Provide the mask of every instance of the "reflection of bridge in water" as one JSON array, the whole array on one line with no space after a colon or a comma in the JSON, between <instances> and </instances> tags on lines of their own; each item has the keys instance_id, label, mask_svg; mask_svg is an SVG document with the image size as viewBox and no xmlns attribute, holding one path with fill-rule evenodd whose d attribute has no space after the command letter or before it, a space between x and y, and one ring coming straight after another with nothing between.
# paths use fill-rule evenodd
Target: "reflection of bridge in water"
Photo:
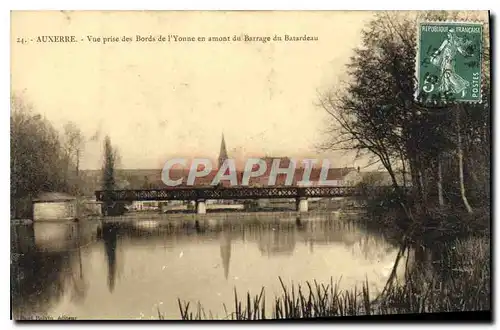
<instances>
[{"instance_id":1,"label":"reflection of bridge in water","mask_svg":"<svg viewBox=\"0 0 500 330\"><path fill-rule=\"evenodd\" d=\"M352 222L325 217L321 219L299 223L290 221L278 223L270 222L258 224L254 223L233 223L222 226L207 226L200 228L192 226L173 225L169 223L141 221L122 223L93 222L83 223L41 223L34 228L33 225L14 228L15 235L24 237L19 242L24 242L22 246L14 242L13 252L22 254L14 272L26 277L14 280L17 304L22 303L17 310L18 313L31 309L38 310L42 304L47 304L49 295L52 302L47 305L54 305L67 292L76 299L84 299L89 282L88 251L103 248L106 259L104 274L110 293L121 282L119 274L124 270L125 251L136 251L135 246L145 245L155 247L164 246L166 250L173 248L187 251L195 244L210 246L209 250L219 254L220 276L231 277L231 260L234 266L238 254L238 245L245 242L261 255L280 260L291 258L296 254L300 245L314 246L335 245L343 249L351 250L363 259L372 259L369 255L359 255L362 251L382 253L389 246L380 238L374 237L367 240L367 233L363 232ZM83 245L87 266L82 269L79 252Z\"/></svg>"},{"instance_id":2,"label":"reflection of bridge in water","mask_svg":"<svg viewBox=\"0 0 500 330\"><path fill-rule=\"evenodd\" d=\"M249 223L229 224L222 226L189 227L175 226L152 221L122 222L109 223L105 226L114 231L125 240L141 245L141 241L148 245L156 241L158 245L163 245L172 247L192 244L199 241L200 243L208 241L217 242L220 246L220 253L225 279L229 277L232 246L236 241L249 242L255 243L262 256L273 257L292 257L298 244L309 245L310 253L314 253L314 245L318 247L337 244L366 259L372 259L384 251L385 253L396 249L379 236L373 236L362 230L352 221L339 220L333 218L320 219L302 222L260 223L262 224ZM164 240L168 236L168 242Z\"/></svg>"},{"instance_id":3,"label":"reflection of bridge in water","mask_svg":"<svg viewBox=\"0 0 500 330\"><path fill-rule=\"evenodd\" d=\"M295 199L296 203L297 211L308 212L308 198L335 197L362 197L368 194L377 194L392 188L383 186L370 188L368 193L367 189L353 186L325 186L303 187L291 186L269 187L213 187L202 187L182 188L125 190L95 191L97 201L123 202L142 201L169 201L174 200L191 201L195 201L197 205L197 213L206 213L206 200L246 200L269 199Z\"/></svg>"}]
</instances>

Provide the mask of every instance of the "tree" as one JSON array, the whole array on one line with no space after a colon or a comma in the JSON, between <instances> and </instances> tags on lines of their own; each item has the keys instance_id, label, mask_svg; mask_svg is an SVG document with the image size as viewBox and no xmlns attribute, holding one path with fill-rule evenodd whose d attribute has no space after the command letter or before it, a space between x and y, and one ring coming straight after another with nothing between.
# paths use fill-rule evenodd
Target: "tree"
<instances>
[{"instance_id":1,"label":"tree","mask_svg":"<svg viewBox=\"0 0 500 330\"><path fill-rule=\"evenodd\" d=\"M47 192L56 191L69 192L69 188L64 178L64 157L60 143L59 134L49 121L33 111L33 107L17 95L11 95L10 144L11 153L10 157L11 175L10 189L11 203L11 213L15 218L29 216L30 211L31 199L41 192Z\"/></svg>"},{"instance_id":2,"label":"tree","mask_svg":"<svg viewBox=\"0 0 500 330\"><path fill-rule=\"evenodd\" d=\"M145 175L144 178L142 186L143 189L151 189L152 187L152 185L147 175Z\"/></svg>"},{"instance_id":3,"label":"tree","mask_svg":"<svg viewBox=\"0 0 500 330\"><path fill-rule=\"evenodd\" d=\"M110 140L109 136L106 136L104 142L104 162L102 176L102 183L104 191L113 190L115 187L115 153L111 144L111 140Z\"/></svg>"},{"instance_id":4,"label":"tree","mask_svg":"<svg viewBox=\"0 0 500 330\"><path fill-rule=\"evenodd\" d=\"M118 153L116 149L112 146L109 136L106 136L104 140L104 162L102 172L102 189L104 192L103 210L103 214L108 215L118 215L123 213L124 209L122 204L113 202L110 198L110 192L116 188L116 179L115 174L116 164L119 159Z\"/></svg>"},{"instance_id":5,"label":"tree","mask_svg":"<svg viewBox=\"0 0 500 330\"><path fill-rule=\"evenodd\" d=\"M489 102L482 104L464 104L458 108L453 106L427 107L414 99L414 66L416 43L415 27L418 19L434 20L460 17L460 13L433 12L421 14L417 17L402 13L381 13L362 31L362 46L354 49L354 54L347 66L349 80L320 96L320 105L332 118L328 141L323 146L327 149L356 151L358 156L367 155L384 166L391 178L393 188L401 193L406 182L396 176L397 171L409 172L419 208L424 211L434 203L444 206L444 195L450 200L460 202L469 211L465 188L489 199L489 191L486 184L489 180ZM488 40L485 40L484 70L488 72L489 64ZM459 123L455 121L456 115L460 115ZM456 153L459 161L452 161ZM489 91L489 80L484 87ZM476 198L475 202L479 204L484 202Z\"/></svg>"},{"instance_id":6,"label":"tree","mask_svg":"<svg viewBox=\"0 0 500 330\"><path fill-rule=\"evenodd\" d=\"M73 177L76 179L75 182L67 183L76 191L78 191L79 179L80 160L82 152L84 147L85 139L80 129L76 125L75 123L70 121L64 125L63 138L63 144L64 158L66 163L65 174L65 178L67 182L70 182ZM72 171L74 167L74 177Z\"/></svg>"},{"instance_id":7,"label":"tree","mask_svg":"<svg viewBox=\"0 0 500 330\"><path fill-rule=\"evenodd\" d=\"M459 174L460 194L463 202L466 208L468 213L472 213L473 212L471 207L466 196L464 180L463 152L462 143L462 134L460 130L460 113L461 107L457 107L455 118L456 118L457 136L457 154L458 158Z\"/></svg>"}]
</instances>

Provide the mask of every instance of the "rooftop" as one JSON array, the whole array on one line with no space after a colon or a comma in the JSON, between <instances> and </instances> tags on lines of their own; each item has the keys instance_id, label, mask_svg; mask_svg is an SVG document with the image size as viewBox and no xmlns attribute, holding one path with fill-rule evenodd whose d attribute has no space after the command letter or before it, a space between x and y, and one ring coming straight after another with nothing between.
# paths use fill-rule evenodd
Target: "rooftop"
<instances>
[{"instance_id":1,"label":"rooftop","mask_svg":"<svg viewBox=\"0 0 500 330\"><path fill-rule=\"evenodd\" d=\"M76 199L76 197L70 195L65 193L57 192L41 192L37 197L33 199L33 202L54 202L71 201Z\"/></svg>"}]
</instances>

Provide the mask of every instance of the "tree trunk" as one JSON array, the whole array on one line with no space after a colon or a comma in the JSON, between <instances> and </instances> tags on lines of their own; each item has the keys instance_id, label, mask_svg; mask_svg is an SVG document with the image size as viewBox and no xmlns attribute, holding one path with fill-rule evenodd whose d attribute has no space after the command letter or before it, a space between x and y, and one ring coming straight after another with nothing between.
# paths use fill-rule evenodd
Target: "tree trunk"
<instances>
[{"instance_id":1,"label":"tree trunk","mask_svg":"<svg viewBox=\"0 0 500 330\"><path fill-rule=\"evenodd\" d=\"M74 190L77 195L80 195L81 193L80 186L81 186L80 182L79 171L80 153L80 149L76 149L76 162L75 167L76 173L75 173L76 178L74 186Z\"/></svg>"},{"instance_id":2,"label":"tree trunk","mask_svg":"<svg viewBox=\"0 0 500 330\"><path fill-rule=\"evenodd\" d=\"M402 165L402 174L403 186L406 192L407 187L406 176L406 170L405 157L404 157L402 152L400 152L400 154Z\"/></svg>"},{"instance_id":3,"label":"tree trunk","mask_svg":"<svg viewBox=\"0 0 500 330\"><path fill-rule=\"evenodd\" d=\"M439 206L442 207L444 206L443 190L442 181L443 183L442 173L442 169L441 158L440 153L438 153L437 158L437 184L438 194Z\"/></svg>"},{"instance_id":4,"label":"tree trunk","mask_svg":"<svg viewBox=\"0 0 500 330\"><path fill-rule=\"evenodd\" d=\"M421 192L421 198L423 203L427 203L427 199L425 186L424 179L421 169L419 169L418 172L419 184Z\"/></svg>"},{"instance_id":5,"label":"tree trunk","mask_svg":"<svg viewBox=\"0 0 500 330\"><path fill-rule=\"evenodd\" d=\"M80 155L80 151L78 148L76 151L76 177L79 178L79 167Z\"/></svg>"},{"instance_id":6,"label":"tree trunk","mask_svg":"<svg viewBox=\"0 0 500 330\"><path fill-rule=\"evenodd\" d=\"M411 180L413 189L416 190L416 196L420 204L422 201L422 196L421 192L422 192L419 176L418 166L417 161L415 156L413 156L413 157L409 159L410 167Z\"/></svg>"},{"instance_id":7,"label":"tree trunk","mask_svg":"<svg viewBox=\"0 0 500 330\"><path fill-rule=\"evenodd\" d=\"M461 109L460 106L457 106L456 111L457 138L457 148L459 171L459 178L461 198L462 198L464 205L468 213L473 213L472 209L468 202L465 191L464 179L463 168L463 154L461 137L459 113Z\"/></svg>"},{"instance_id":8,"label":"tree trunk","mask_svg":"<svg viewBox=\"0 0 500 330\"><path fill-rule=\"evenodd\" d=\"M419 158L417 158L415 165L414 176L415 174L415 186L417 189L417 194L418 202L420 206L423 206L425 201L424 198L423 182L420 168L421 166Z\"/></svg>"}]
</instances>

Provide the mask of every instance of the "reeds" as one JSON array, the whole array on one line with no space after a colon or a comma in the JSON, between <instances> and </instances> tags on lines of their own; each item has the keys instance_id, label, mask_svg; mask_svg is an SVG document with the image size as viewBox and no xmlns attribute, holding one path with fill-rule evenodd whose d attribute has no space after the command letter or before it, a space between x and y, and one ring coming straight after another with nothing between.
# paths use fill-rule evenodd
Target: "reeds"
<instances>
[{"instance_id":1,"label":"reeds","mask_svg":"<svg viewBox=\"0 0 500 330\"><path fill-rule=\"evenodd\" d=\"M332 277L327 285L314 281L305 283L305 286L293 284L289 287L279 278L282 290L281 294L275 297L273 302L267 309L264 288L261 289L260 294L253 296L248 292L244 300L240 300L235 289L234 294L234 312L229 312L224 304L225 315L222 319L241 320L263 320L269 316L273 319L285 319L342 316L394 314L482 310L490 310L490 264L489 243L484 239L470 239L463 241L458 241L447 247L443 259L427 266L435 269L424 271L419 266L406 273L404 284L396 284L387 286L383 294L375 298L371 296L367 279L359 289L356 287L351 290L340 290L338 282L334 283ZM221 319L210 312L207 316L199 302L195 312L190 311L190 303L178 300L182 320Z\"/></svg>"}]
</instances>

